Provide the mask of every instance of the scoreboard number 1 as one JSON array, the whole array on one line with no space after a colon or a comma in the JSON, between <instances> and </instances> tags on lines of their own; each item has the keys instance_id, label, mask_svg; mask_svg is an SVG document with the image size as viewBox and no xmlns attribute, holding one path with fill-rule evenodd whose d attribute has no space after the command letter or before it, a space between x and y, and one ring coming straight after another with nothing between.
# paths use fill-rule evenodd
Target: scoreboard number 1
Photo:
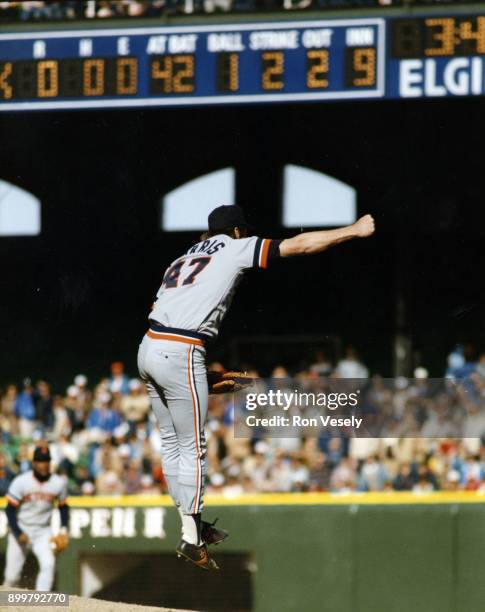
<instances>
[{"instance_id":1,"label":"scoreboard number 1","mask_svg":"<svg viewBox=\"0 0 485 612\"><path fill-rule=\"evenodd\" d=\"M237 53L219 53L217 56L217 90L220 92L237 92L239 89L239 57Z\"/></svg>"}]
</instances>

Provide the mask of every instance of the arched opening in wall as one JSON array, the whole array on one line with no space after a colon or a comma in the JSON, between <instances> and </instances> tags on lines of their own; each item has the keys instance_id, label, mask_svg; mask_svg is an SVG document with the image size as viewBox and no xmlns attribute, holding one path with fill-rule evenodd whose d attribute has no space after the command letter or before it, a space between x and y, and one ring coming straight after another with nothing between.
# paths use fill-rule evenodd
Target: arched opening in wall
<instances>
[{"instance_id":1,"label":"arched opening in wall","mask_svg":"<svg viewBox=\"0 0 485 612\"><path fill-rule=\"evenodd\" d=\"M165 231L197 231L207 229L207 217L214 208L220 205L235 205L235 168L227 167L196 178L176 188L164 196L161 203L161 229Z\"/></svg>"},{"instance_id":2,"label":"arched opening in wall","mask_svg":"<svg viewBox=\"0 0 485 612\"><path fill-rule=\"evenodd\" d=\"M38 198L17 186L6 181L0 180L0 237L19 236L34 236L41 234L41 204Z\"/></svg>"},{"instance_id":3,"label":"arched opening in wall","mask_svg":"<svg viewBox=\"0 0 485 612\"><path fill-rule=\"evenodd\" d=\"M296 165L286 165L284 169L283 186L283 209L282 222L285 227L293 228L310 227L331 227L352 224L356 219L356 189L334 178L316 170Z\"/></svg>"}]
</instances>

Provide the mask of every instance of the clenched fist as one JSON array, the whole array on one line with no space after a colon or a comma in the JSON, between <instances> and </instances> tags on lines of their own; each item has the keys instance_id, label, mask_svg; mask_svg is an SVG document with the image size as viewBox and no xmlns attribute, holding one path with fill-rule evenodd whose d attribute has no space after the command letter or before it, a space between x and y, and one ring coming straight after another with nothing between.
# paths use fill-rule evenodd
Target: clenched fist
<instances>
[{"instance_id":1,"label":"clenched fist","mask_svg":"<svg viewBox=\"0 0 485 612\"><path fill-rule=\"evenodd\" d=\"M30 541L26 533L22 532L18 537L18 540L21 545L25 545L25 546L30 544Z\"/></svg>"},{"instance_id":2,"label":"clenched fist","mask_svg":"<svg viewBox=\"0 0 485 612\"><path fill-rule=\"evenodd\" d=\"M370 236L374 233L375 229L375 223L373 218L369 213L359 219L354 225L358 237L364 238Z\"/></svg>"}]
</instances>

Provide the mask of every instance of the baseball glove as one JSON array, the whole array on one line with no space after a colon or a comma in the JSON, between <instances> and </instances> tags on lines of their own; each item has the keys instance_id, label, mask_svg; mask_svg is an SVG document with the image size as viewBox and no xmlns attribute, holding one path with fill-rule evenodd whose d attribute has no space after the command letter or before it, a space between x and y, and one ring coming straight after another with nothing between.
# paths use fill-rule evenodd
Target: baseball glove
<instances>
[{"instance_id":1,"label":"baseball glove","mask_svg":"<svg viewBox=\"0 0 485 612\"><path fill-rule=\"evenodd\" d=\"M211 394L232 393L240 390L254 383L254 378L250 377L244 372L231 371L223 373L210 371L208 372L209 392Z\"/></svg>"},{"instance_id":2,"label":"baseball glove","mask_svg":"<svg viewBox=\"0 0 485 612\"><path fill-rule=\"evenodd\" d=\"M51 546L55 554L58 554L67 548L69 543L69 538L67 534L63 533L58 534L50 538Z\"/></svg>"}]
</instances>

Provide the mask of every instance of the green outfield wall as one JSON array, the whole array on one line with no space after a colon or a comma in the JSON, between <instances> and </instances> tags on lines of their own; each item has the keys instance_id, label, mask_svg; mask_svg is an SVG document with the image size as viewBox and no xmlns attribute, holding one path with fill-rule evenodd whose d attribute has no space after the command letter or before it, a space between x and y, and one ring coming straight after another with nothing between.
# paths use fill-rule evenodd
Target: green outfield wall
<instances>
[{"instance_id":1,"label":"green outfield wall","mask_svg":"<svg viewBox=\"0 0 485 612\"><path fill-rule=\"evenodd\" d=\"M187 566L172 555L179 533L179 518L167 497L71 498L71 546L59 559L56 589L74 593L81 592L81 560L96 557L115 561L121 554L132 561L139 555L144 559L160 592L160 605L166 605L163 594L176 572L181 571L177 588L170 587L170 605L177 605L177 594L191 588L184 576L193 569L216 594L219 581L234 580L234 588L244 581L235 574L223 575L237 554L245 558L244 566L252 592L252 608L258 612L308 611L331 612L485 612L485 496L463 493L418 496L406 493L335 496L329 494L261 495L232 500L213 498L208 503L207 516L219 516L221 524L230 531L230 538L221 546L214 548L214 554L222 568L216 577ZM156 574L158 557L164 570ZM4 552L6 539L2 537L0 551ZM5 522L2 518L0 529L5 536ZM141 595L148 587L138 585ZM165 565L163 559L178 566Z\"/></svg>"}]
</instances>

